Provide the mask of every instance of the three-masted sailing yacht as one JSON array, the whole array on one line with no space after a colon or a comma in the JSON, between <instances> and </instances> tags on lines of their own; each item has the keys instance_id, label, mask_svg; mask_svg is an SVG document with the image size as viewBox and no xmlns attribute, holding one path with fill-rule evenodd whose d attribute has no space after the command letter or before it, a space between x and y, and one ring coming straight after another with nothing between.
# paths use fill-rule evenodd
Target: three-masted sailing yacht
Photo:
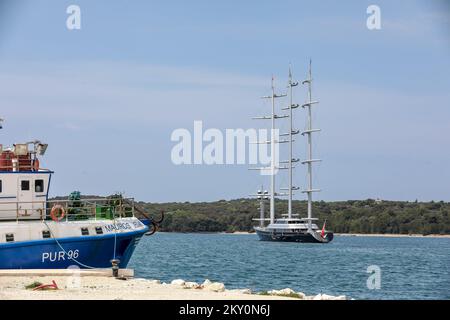
<instances>
[{"instance_id":1,"label":"three-masted sailing yacht","mask_svg":"<svg viewBox=\"0 0 450 320\"><path fill-rule=\"evenodd\" d=\"M308 86L308 99L301 107L306 109L308 114L307 129L300 134L307 137L308 153L308 158L300 162L307 165L308 173L308 184L306 189L301 192L307 194L307 218L298 218L298 214L292 214L292 207L293 191L301 189L293 184L293 172L294 164L301 160L293 157L293 136L299 134L299 130L294 129L293 124L293 110L301 106L293 103L293 88L299 85L295 82L292 77L291 69L289 67L288 93L289 97L289 105L282 109L290 112L285 115L275 115L275 99L287 96L287 94L281 95L276 95L272 77L272 95L263 98L271 99L272 105L272 116L258 117L254 119L270 119L272 124L271 140L267 142L271 144L271 163L270 168L264 168L270 170L270 192L259 190L257 196L260 202L260 218L255 220L259 220L260 224L254 228L260 240L273 241L283 241L313 243L327 243L333 240L333 232L325 230L325 222L321 230L314 221L319 220L312 217L312 193L321 191L318 189L313 189L312 168L313 163L322 160L313 158L312 151L312 134L321 130L312 128L312 107L319 102L312 100L312 85L311 62L310 60L308 78L301 83ZM288 170L289 186L283 189L288 192L280 193L276 192L275 187L275 176L279 169L284 169ZM288 212L281 218L275 219L275 198L278 196L288 196ZM275 152L275 143L289 143L289 156L288 160L280 161L280 165L276 165ZM276 139L275 134L275 120L288 117L289 121L289 131L280 135L288 139ZM270 205L270 219L264 218L264 209L266 200L269 199ZM263 222L268 220L269 224L266 227Z\"/></svg>"}]
</instances>

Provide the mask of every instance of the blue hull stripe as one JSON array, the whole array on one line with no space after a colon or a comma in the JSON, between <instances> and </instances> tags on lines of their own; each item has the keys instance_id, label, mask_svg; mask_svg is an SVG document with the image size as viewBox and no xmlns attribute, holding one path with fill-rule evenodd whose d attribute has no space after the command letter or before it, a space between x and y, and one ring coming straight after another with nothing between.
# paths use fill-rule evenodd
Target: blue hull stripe
<instances>
[{"instance_id":1,"label":"blue hull stripe","mask_svg":"<svg viewBox=\"0 0 450 320\"><path fill-rule=\"evenodd\" d=\"M119 265L122 269L126 267L133 253L136 246L144 233L148 231L148 227L142 230L123 233L117 233L117 239L114 234L110 234L95 236L88 236L59 238L58 241L61 247L56 243L55 239L49 239L12 243L8 243L0 245L0 269L56 269L67 268L70 266L77 266L81 268L91 267L96 268L107 268L111 267L111 259L115 258L121 260ZM116 240L116 251L114 255L114 244ZM81 263L79 265L75 260Z\"/></svg>"}]
</instances>

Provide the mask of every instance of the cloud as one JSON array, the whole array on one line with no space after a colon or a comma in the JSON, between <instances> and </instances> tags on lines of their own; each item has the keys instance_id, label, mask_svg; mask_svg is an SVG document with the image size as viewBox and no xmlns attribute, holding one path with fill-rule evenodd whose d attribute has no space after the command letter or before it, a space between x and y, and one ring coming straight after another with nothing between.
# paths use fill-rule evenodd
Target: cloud
<instances>
[{"instance_id":1,"label":"cloud","mask_svg":"<svg viewBox=\"0 0 450 320\"><path fill-rule=\"evenodd\" d=\"M0 76L0 101L9 106L8 112L9 116L57 118L68 118L97 121L102 120L145 121L151 123L169 123L173 120L188 117L211 118L212 112L218 115L226 115L238 110L245 100L244 91L248 99L252 97L252 93L258 97L264 93L262 89L269 80L256 76L187 67L173 67L138 64L98 62L100 63L63 64L57 69L52 65L21 64L21 68L13 72L10 65L3 68L3 72Z\"/></svg>"},{"instance_id":2,"label":"cloud","mask_svg":"<svg viewBox=\"0 0 450 320\"><path fill-rule=\"evenodd\" d=\"M0 94L1 114L8 122L7 134L21 137L21 127L39 134L43 141L51 143L48 156L51 167L63 173L54 181L69 191L74 183L84 190L96 188L104 194L106 186L117 188L123 182L108 176L113 167L122 165L126 158L114 157L106 166L101 159L87 160L76 156L61 160L62 155L71 155L76 149L95 154L100 147L107 151L122 146L130 150L140 150L135 165L126 166L122 174L126 176L127 190L145 200L149 191L144 182L136 183L138 167L146 167L149 162L159 170L147 173L139 179L160 181L161 188L151 189L153 199L178 200L177 196L168 196L165 189L173 188L168 178L175 175L178 180L177 187L183 199L211 199L221 192L235 196L248 193L245 188L261 181L247 173L245 165L230 169L216 167L206 168L175 167L170 163L171 131L180 127L191 129L194 120L204 120L204 128L250 128L269 124L252 121L251 116L267 114L270 110L270 103L258 97L266 94L270 83L263 77L202 68L158 66L104 62L86 63L68 63L57 69L51 65L23 65L15 72L6 66L0 76ZM443 164L450 161L450 153L442 147L450 143L448 93L436 91L415 91L378 85L366 85L341 81L333 82L318 78L314 86L314 95L320 102L314 112L314 125L322 129L322 134L314 136L314 154L325 161L318 171L318 184L326 189L323 196L327 199L354 198L362 194L370 196L379 191L385 179L390 179L392 185L381 194L395 198L406 182L411 185L414 180L437 187L423 191L424 198L442 197L442 184L437 179L450 174ZM90 168L101 181L95 186L88 184L81 177L78 168ZM209 185L211 174L222 182L223 190L211 192L202 188ZM302 129L305 119L305 111L299 108L295 116L297 128ZM304 140L299 136L296 148L299 157L304 158L306 153ZM305 99L305 88L300 86L296 94L299 103ZM420 172L430 165L435 166L426 178ZM197 189L188 189L194 176ZM422 190L420 185L415 186L414 196ZM240 188L234 185L236 179L240 179ZM407 191L402 191L401 197L408 198ZM343 174L349 170L353 173L348 177ZM77 172L71 173L71 168L77 168ZM280 87L284 79L278 79ZM361 182L369 185L361 188ZM31 137L29 133L23 139Z\"/></svg>"},{"instance_id":3,"label":"cloud","mask_svg":"<svg viewBox=\"0 0 450 320\"><path fill-rule=\"evenodd\" d=\"M71 131L79 131L83 129L78 125L69 122L65 122L63 123L57 123L55 126L55 128L61 129L65 129Z\"/></svg>"}]
</instances>

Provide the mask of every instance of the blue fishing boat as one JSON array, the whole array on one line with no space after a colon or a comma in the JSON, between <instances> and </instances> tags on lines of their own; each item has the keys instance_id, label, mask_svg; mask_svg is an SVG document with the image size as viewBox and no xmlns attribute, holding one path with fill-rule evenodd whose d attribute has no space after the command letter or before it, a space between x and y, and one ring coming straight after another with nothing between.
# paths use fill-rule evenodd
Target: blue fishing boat
<instances>
[{"instance_id":1,"label":"blue fishing boat","mask_svg":"<svg viewBox=\"0 0 450 320\"><path fill-rule=\"evenodd\" d=\"M113 266L125 268L142 236L153 234L162 220L156 221L145 214L142 209L137 210L133 199L115 196L101 198L83 199L77 191L65 199L49 199L49 193L51 178L54 172L41 166L39 158L45 154L48 145L38 141L16 144L11 147L0 146L0 269L49 269L68 268L74 266L81 268L107 268Z\"/></svg>"}]
</instances>

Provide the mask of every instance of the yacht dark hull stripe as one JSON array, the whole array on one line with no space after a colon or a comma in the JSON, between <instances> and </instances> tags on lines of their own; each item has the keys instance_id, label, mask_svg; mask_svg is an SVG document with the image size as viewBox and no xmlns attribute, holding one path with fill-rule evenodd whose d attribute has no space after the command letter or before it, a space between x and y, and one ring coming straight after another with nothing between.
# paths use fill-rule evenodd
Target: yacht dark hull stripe
<instances>
[{"instance_id":1,"label":"yacht dark hull stripe","mask_svg":"<svg viewBox=\"0 0 450 320\"><path fill-rule=\"evenodd\" d=\"M333 241L333 233L327 233L323 239L320 235L313 236L313 234L305 232L306 233L301 232L299 233L295 232L281 233L275 233L268 231L255 230L260 240L265 241L279 241L290 242L313 243L327 243Z\"/></svg>"}]
</instances>

